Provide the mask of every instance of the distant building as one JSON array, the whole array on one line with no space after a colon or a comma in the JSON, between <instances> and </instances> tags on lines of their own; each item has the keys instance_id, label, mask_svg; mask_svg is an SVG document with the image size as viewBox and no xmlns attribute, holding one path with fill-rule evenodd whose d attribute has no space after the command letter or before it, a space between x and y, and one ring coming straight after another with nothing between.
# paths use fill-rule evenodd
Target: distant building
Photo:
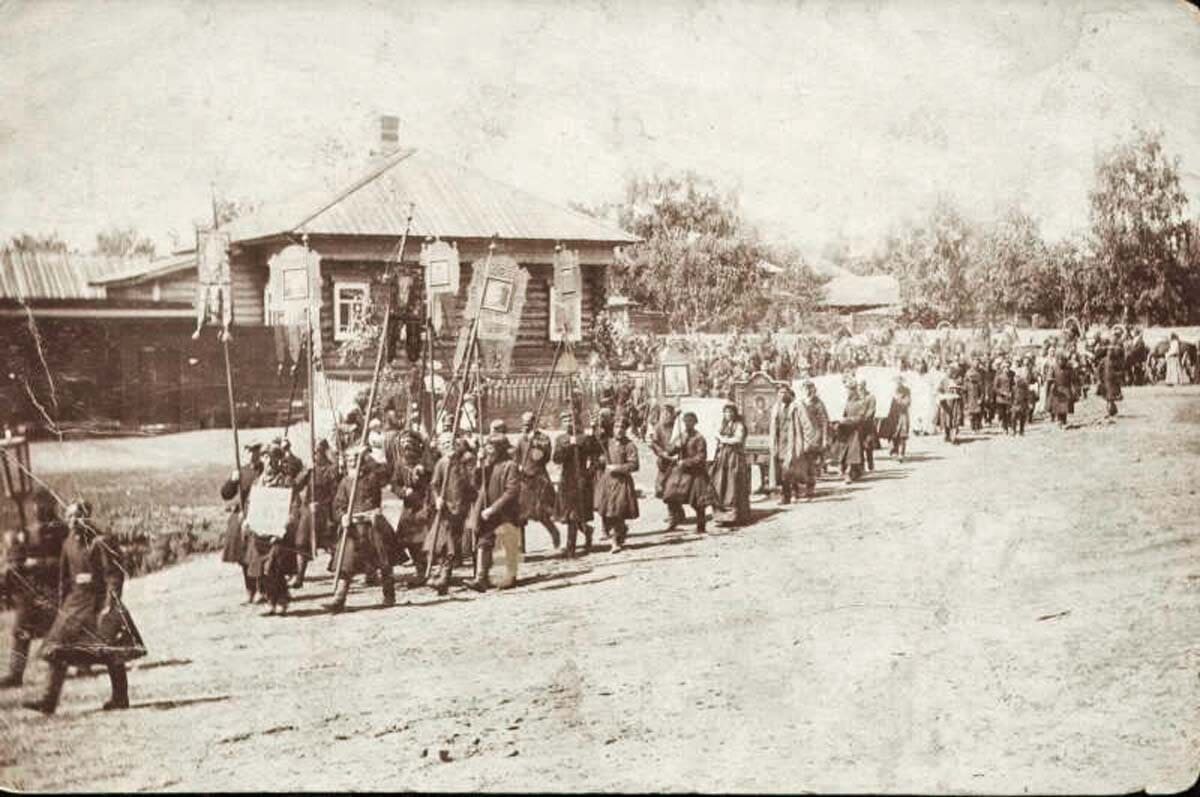
<instances>
[{"instance_id":1,"label":"distant building","mask_svg":"<svg viewBox=\"0 0 1200 797\"><path fill-rule=\"evenodd\" d=\"M830 320L836 319L852 333L889 324L899 316L902 308L899 282L893 275L858 275L833 265L825 265L816 270L829 276L829 280L824 286L824 296L819 308Z\"/></svg>"}]
</instances>

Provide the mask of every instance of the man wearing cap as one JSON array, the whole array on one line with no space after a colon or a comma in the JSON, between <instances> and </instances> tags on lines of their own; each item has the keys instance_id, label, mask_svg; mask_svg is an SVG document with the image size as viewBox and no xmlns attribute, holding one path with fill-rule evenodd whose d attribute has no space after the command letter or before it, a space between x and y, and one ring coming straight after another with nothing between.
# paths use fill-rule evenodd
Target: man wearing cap
<instances>
[{"instance_id":1,"label":"man wearing cap","mask_svg":"<svg viewBox=\"0 0 1200 797\"><path fill-rule=\"evenodd\" d=\"M604 470L596 484L596 509L602 518L604 532L611 540L611 552L616 553L622 550L627 530L627 521L639 517L637 494L632 475L639 467L636 444L627 436L627 423L623 416L617 416L614 423L612 436L606 441L604 451Z\"/></svg>"},{"instance_id":2,"label":"man wearing cap","mask_svg":"<svg viewBox=\"0 0 1200 797\"><path fill-rule=\"evenodd\" d=\"M769 427L769 446L771 481L781 488L781 504L789 504L792 498L794 479L794 471L803 453L803 437L798 408L794 400L794 393L788 385L779 387L776 404L772 408Z\"/></svg>"},{"instance_id":3,"label":"man wearing cap","mask_svg":"<svg viewBox=\"0 0 1200 797\"><path fill-rule=\"evenodd\" d=\"M479 592L486 591L490 585L490 572L493 562L493 550L498 541L505 550L507 578L498 587L503 588L515 587L518 569L520 531L518 527L520 486L519 468L510 457L510 442L504 433L496 431L490 434L484 446L482 466L482 488L471 510L471 521L476 530L475 541L476 576L465 583L469 588Z\"/></svg>"},{"instance_id":4,"label":"man wearing cap","mask_svg":"<svg viewBox=\"0 0 1200 797\"><path fill-rule=\"evenodd\" d=\"M519 523L523 550L527 525L530 520L537 520L545 527L551 536L552 544L556 552L561 549L561 537L552 517L556 501L553 484L548 472L547 467L551 459L552 443L548 435L535 428L534 413L526 411L521 416L521 435L516 445L513 457L520 471L521 491L519 502Z\"/></svg>"},{"instance_id":5,"label":"man wearing cap","mask_svg":"<svg viewBox=\"0 0 1200 797\"><path fill-rule=\"evenodd\" d=\"M581 530L584 536L584 553L590 553L593 537L592 520L594 513L595 472L602 465L603 449L592 433L576 434L573 412L564 411L561 416L564 431L555 441L552 459L561 466L561 477L557 497L556 517L566 524L566 538L565 557L572 558L576 555L576 536Z\"/></svg>"},{"instance_id":6,"label":"man wearing cap","mask_svg":"<svg viewBox=\"0 0 1200 797\"><path fill-rule=\"evenodd\" d=\"M0 688L21 687L33 638L43 637L53 623L59 602L59 570L60 556L69 528L58 518L56 498L42 486L32 494L36 521L27 529L17 529L6 534L6 591L15 605L16 612L13 624L8 674L0 682Z\"/></svg>"},{"instance_id":7,"label":"man wearing cap","mask_svg":"<svg viewBox=\"0 0 1200 797\"><path fill-rule=\"evenodd\" d=\"M391 464L391 487L394 494L401 499L402 507L396 530L397 547L407 554L415 569L415 577L409 584L414 587L424 585L428 572L425 551L425 543L433 517L434 505L430 493L432 463L423 442L411 431L405 438L397 459Z\"/></svg>"},{"instance_id":8,"label":"man wearing cap","mask_svg":"<svg viewBox=\"0 0 1200 797\"><path fill-rule=\"evenodd\" d=\"M474 501L477 490L475 458L467 436L461 433L453 438L450 449L433 466L429 494L435 515L426 537L425 552L433 568L431 586L440 595L445 595L448 591L454 563L459 559L463 540L464 522Z\"/></svg>"},{"instance_id":9,"label":"man wearing cap","mask_svg":"<svg viewBox=\"0 0 1200 797\"><path fill-rule=\"evenodd\" d=\"M675 444L673 439L676 416L674 406L665 403L660 409L659 418L650 435L650 447L656 457L657 472L655 486L655 496L663 500L666 483L676 463ZM675 529L684 520L682 506L673 502L666 502L669 515L667 531Z\"/></svg>"},{"instance_id":10,"label":"man wearing cap","mask_svg":"<svg viewBox=\"0 0 1200 797\"><path fill-rule=\"evenodd\" d=\"M303 586L306 569L315 549L320 548L331 550L336 544L336 538L333 534L332 504L340 478L337 466L330 458L330 446L326 439L318 441L315 462L311 467L304 469L296 481L294 489L299 508L292 531L286 541L294 551L297 557L296 574L291 586L298 589Z\"/></svg>"},{"instance_id":11,"label":"man wearing cap","mask_svg":"<svg viewBox=\"0 0 1200 797\"><path fill-rule=\"evenodd\" d=\"M262 456L264 448L260 442L244 446L249 455L249 461L241 467L240 473L235 470L220 488L220 497L227 502L228 518L221 561L239 565L242 570L247 597L246 604L254 603L259 588L258 574L250 569L248 557L253 547L246 538L247 531L243 526L243 508L248 499L253 485L257 482L265 467Z\"/></svg>"},{"instance_id":12,"label":"man wearing cap","mask_svg":"<svg viewBox=\"0 0 1200 797\"><path fill-rule=\"evenodd\" d=\"M691 412L685 412L682 417L683 431L674 452L676 460L664 488L664 500L668 501L668 506L682 507L685 503L692 507L696 515L697 533L705 534L707 510L711 488L707 460L707 440L696 430L697 416ZM730 403L733 413L736 418L736 405Z\"/></svg>"},{"instance_id":13,"label":"man wearing cap","mask_svg":"<svg viewBox=\"0 0 1200 797\"><path fill-rule=\"evenodd\" d=\"M336 586L333 600L325 607L336 614L344 609L351 581L358 574L379 571L384 606L395 605L395 594L393 572L395 541L393 530L381 511L383 489L391 477L382 450L364 450L360 448L349 451L350 469L339 485L334 501L334 511L344 532L340 570L335 574Z\"/></svg>"}]
</instances>

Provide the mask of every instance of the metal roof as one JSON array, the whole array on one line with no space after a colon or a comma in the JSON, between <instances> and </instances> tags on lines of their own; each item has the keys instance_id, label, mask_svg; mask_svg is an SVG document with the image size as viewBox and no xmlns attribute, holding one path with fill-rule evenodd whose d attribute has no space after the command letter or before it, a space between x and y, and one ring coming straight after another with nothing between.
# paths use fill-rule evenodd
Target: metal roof
<instances>
[{"instance_id":1,"label":"metal roof","mask_svg":"<svg viewBox=\"0 0 1200 797\"><path fill-rule=\"evenodd\" d=\"M196 268L197 264L197 256L194 250L148 261L139 261L118 271L104 275L99 278L90 280L91 285L109 287L124 284L137 284Z\"/></svg>"},{"instance_id":2,"label":"metal roof","mask_svg":"<svg viewBox=\"0 0 1200 797\"><path fill-rule=\"evenodd\" d=\"M322 235L399 236L404 232L409 203L413 203L414 215L410 236L452 238L488 238L588 242L616 245L634 243L639 239L617 227L574 210L564 208L427 152L406 149L389 156L344 190L324 197L308 194L274 206L267 206L264 211L229 225L234 242L245 242L285 233Z\"/></svg>"},{"instance_id":3,"label":"metal roof","mask_svg":"<svg viewBox=\"0 0 1200 797\"><path fill-rule=\"evenodd\" d=\"M890 275L863 275L845 274L832 278L824 287L824 307L861 307L897 305L901 303L899 282L895 277Z\"/></svg>"},{"instance_id":4,"label":"metal roof","mask_svg":"<svg viewBox=\"0 0 1200 797\"><path fill-rule=\"evenodd\" d=\"M108 275L137 268L144 269L149 261L63 252L37 251L20 251L5 248L0 251L0 300L32 301L37 300L104 300L106 293L103 286L92 284Z\"/></svg>"}]
</instances>

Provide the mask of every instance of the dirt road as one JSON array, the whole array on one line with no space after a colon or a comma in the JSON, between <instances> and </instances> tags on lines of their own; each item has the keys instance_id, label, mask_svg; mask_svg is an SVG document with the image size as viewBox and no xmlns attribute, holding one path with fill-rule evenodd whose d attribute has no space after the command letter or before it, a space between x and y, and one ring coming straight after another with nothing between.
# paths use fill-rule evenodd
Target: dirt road
<instances>
[{"instance_id":1,"label":"dirt road","mask_svg":"<svg viewBox=\"0 0 1200 797\"><path fill-rule=\"evenodd\" d=\"M1200 388L1130 390L1119 424L1101 424L1096 400L1084 404L1068 432L1037 423L1023 440L988 435L953 447L931 438L914 438L906 464L882 459L875 473L853 487L827 480L813 504L783 508L757 501L755 525L729 533L664 535L662 511L649 500L626 553L525 565L526 586L501 594L402 592L396 609L375 610L376 590L351 594L352 612L335 618L316 611L332 585L316 578L299 594L289 619L260 617L261 607L243 607L237 571L209 557L134 581L126 593L152 652L130 676L134 711L101 714L107 678L69 680L60 714L50 719L16 709L17 693L0 694L0 784L23 789L390 789L1068 792L1186 789L1200 770L1200 576L1196 484L1200 463Z\"/></svg>"}]
</instances>

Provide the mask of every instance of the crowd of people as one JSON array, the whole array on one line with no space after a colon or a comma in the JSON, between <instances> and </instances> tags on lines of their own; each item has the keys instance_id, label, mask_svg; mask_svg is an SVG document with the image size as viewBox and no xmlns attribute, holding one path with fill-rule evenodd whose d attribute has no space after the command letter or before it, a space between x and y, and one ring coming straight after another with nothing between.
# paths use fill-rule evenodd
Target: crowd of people
<instances>
[{"instance_id":1,"label":"crowd of people","mask_svg":"<svg viewBox=\"0 0 1200 797\"><path fill-rule=\"evenodd\" d=\"M364 405L347 415L330 439L318 441L314 462L306 466L283 438L247 445L248 460L218 490L230 509L221 559L240 568L247 604L269 603L269 614L286 615L293 591L304 587L309 564L323 549L336 584L327 611L343 612L354 578L380 587L383 605L396 603L396 568L412 568L405 586L448 593L455 568L472 568L462 587L480 592L517 586L528 529L544 527L557 554L568 558L591 554L599 542L615 555L627 545L630 524L642 517L645 500L633 478L644 466L654 471L654 499L665 503L668 533L677 533L691 511L697 533L707 534L709 521L734 528L751 522L752 462L759 463L759 493L777 494L780 505L816 498L818 481L831 474L853 483L874 469L883 440L898 463L907 456L913 394L901 373L889 397L878 397L853 373L857 361L843 361L846 400L839 417L832 417L807 371L815 358L794 359L787 350L755 347L736 337L726 349L697 349L715 371L765 368L779 380L773 405L749 423L734 400L725 401L713 452L694 412L680 412L667 400L652 401L635 387L609 384L585 422L582 393L575 396L552 439L533 412L525 412L515 434L498 418L482 429L473 393L463 397L460 411L438 415L436 434L426 429L416 404L402 421L393 404L369 414ZM91 506L73 503L60 520L57 500L43 490L35 495L36 521L7 542L9 592L18 602L8 674L0 683L5 689L21 685L32 640L41 636L50 674L42 696L24 705L47 714L55 711L68 666L105 666L113 686L107 710L129 706L124 662L145 654L145 646L120 598L124 576L119 549L91 523ZM1082 346L1078 339L1051 340L1037 353L1001 349L986 355L940 353L936 424L947 441L956 441L964 425L977 432L996 424L1003 433L1022 437L1038 406L1061 427L1093 384L1114 416L1129 374L1126 336L1118 329ZM249 508L271 489L287 508L274 527L253 527ZM1167 348L1169 378L1186 378L1175 350ZM399 501L399 516L385 516L385 490ZM493 583L493 552L503 550L504 573ZM765 452L746 450L750 435L766 438ZM879 398L887 399L887 412L878 414Z\"/></svg>"}]
</instances>

